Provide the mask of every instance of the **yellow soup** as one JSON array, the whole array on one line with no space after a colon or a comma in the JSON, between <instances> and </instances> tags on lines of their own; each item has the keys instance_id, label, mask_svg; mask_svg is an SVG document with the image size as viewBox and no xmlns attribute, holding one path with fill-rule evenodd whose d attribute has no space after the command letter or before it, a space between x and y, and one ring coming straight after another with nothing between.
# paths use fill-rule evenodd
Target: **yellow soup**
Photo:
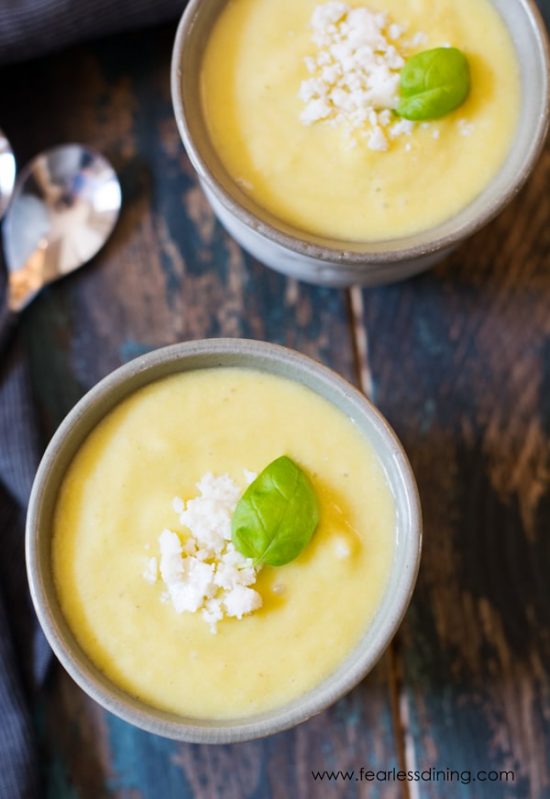
<instances>
[{"instance_id":1,"label":"yellow soup","mask_svg":"<svg viewBox=\"0 0 550 799\"><path fill-rule=\"evenodd\" d=\"M113 683L152 706L199 719L223 719L246 716L281 705L311 689L336 669L358 642L377 609L389 577L395 538L395 505L388 483L371 445L344 414L316 394L292 381L255 371L229 368L191 372L169 377L141 389L117 406L91 433L75 457L63 481L54 516L53 557L54 577L64 615L85 652ZM309 475L320 500L321 522L311 542L297 559L284 567L264 567L255 586L263 598L263 608L242 619L223 619L214 635L198 613L179 613L162 600L163 584L145 582L143 572L148 557L154 553L162 528L185 534L171 506L174 495L188 499L197 495L195 485L205 473L228 474L236 481L242 480L243 468L257 472L283 453L295 459Z\"/></svg>"},{"instance_id":2,"label":"yellow soup","mask_svg":"<svg viewBox=\"0 0 550 799\"><path fill-rule=\"evenodd\" d=\"M211 139L229 174L256 203L285 223L306 232L342 240L369 241L400 237L428 229L452 217L471 202L494 177L509 151L519 115L520 84L517 57L508 30L489 0L347 0L350 7L368 6L373 12L387 12L391 21L424 36L422 45L409 46L407 57L422 50L451 44L467 54L471 72L471 93L463 105L442 119L416 125L411 135L390 140L387 152L372 151L356 131L351 137L346 125L317 122L306 127L299 119L304 107L299 95L300 85L309 76L304 59L316 54L309 22L320 0L230 0L223 9L209 39L202 64L201 86L203 110Z\"/></svg>"}]
</instances>

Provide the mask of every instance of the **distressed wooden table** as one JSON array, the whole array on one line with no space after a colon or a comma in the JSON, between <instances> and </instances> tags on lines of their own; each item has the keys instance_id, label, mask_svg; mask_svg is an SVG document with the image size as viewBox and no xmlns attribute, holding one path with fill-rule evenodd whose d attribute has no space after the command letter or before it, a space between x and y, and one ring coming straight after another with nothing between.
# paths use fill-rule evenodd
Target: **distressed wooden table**
<instances>
[{"instance_id":1,"label":"distressed wooden table","mask_svg":"<svg viewBox=\"0 0 550 799\"><path fill-rule=\"evenodd\" d=\"M550 250L549 149L523 192L505 213L433 272L398 286L361 292L317 289L279 277L245 255L214 221L181 145L172 116L168 82L172 26L86 45L46 60L2 70L2 126L14 143L20 164L43 148L64 141L80 140L101 149L113 160L123 183L124 212L111 242L89 267L44 292L24 317L24 331L45 432L49 435L78 398L100 378L123 362L151 348L200 336L246 336L284 343L326 363L371 394L403 440L417 474L425 516L425 550L417 591L400 633L376 670L352 693L327 712L292 731L259 742L217 748L173 743L138 731L99 709L56 666L36 710L48 795L55 799L129 799L370 797L424 799L550 798L550 584L550 459ZM355 778L360 768L515 772L505 781L440 780L363 782ZM352 778L317 782L311 772L357 770Z\"/></svg>"}]
</instances>

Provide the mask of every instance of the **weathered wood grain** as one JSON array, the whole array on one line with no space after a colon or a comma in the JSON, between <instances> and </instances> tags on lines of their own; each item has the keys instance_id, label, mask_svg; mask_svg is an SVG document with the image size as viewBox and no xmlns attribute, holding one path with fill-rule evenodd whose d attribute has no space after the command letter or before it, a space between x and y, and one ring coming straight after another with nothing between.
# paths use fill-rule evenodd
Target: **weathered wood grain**
<instances>
[{"instance_id":1,"label":"weathered wood grain","mask_svg":"<svg viewBox=\"0 0 550 799\"><path fill-rule=\"evenodd\" d=\"M377 402L404 441L418 478L425 516L425 548L418 589L399 640L404 678L403 711L408 717L408 759L422 768L491 769L516 771L515 783L429 784L412 785L411 797L539 799L550 796L550 586L547 578L550 559L550 203L549 191L550 153L548 147L527 188L497 221L465 245L433 273L402 285L363 294Z\"/></svg>"},{"instance_id":2,"label":"weathered wood grain","mask_svg":"<svg viewBox=\"0 0 550 799\"><path fill-rule=\"evenodd\" d=\"M1 123L14 143L21 162L42 148L63 141L85 141L108 154L122 178L125 211L109 245L85 270L48 289L25 315L25 333L46 434L51 432L80 395L113 368L149 348L200 336L249 336L288 344L338 369L345 376L355 381L354 353L346 293L310 288L279 277L245 256L215 221L198 187L177 135L168 94L168 69L173 29L162 29L79 48L44 61L3 70L2 84L7 100ZM260 742L215 748L180 745L142 733L105 713L87 699L62 671L57 668L38 708L48 796L62 799L226 797L232 799L251 797L400 797L399 785L379 790L356 784L314 785L310 770L398 766L392 719L391 670L386 659L361 687L330 710L293 731Z\"/></svg>"}]
</instances>

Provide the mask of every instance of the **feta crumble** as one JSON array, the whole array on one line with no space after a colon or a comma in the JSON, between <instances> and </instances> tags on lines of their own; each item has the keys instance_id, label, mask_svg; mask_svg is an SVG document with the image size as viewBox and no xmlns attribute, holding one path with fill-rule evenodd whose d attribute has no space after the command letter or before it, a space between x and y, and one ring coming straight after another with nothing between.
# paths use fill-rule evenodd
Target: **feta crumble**
<instances>
[{"instance_id":1,"label":"feta crumble","mask_svg":"<svg viewBox=\"0 0 550 799\"><path fill-rule=\"evenodd\" d=\"M391 110L398 106L400 71L405 64L405 51L416 48L426 41L425 33L417 33L407 40L403 39L406 27L390 22L387 13L376 13L365 7L351 7L346 2L332 1L316 6L311 19L312 39L317 48L317 55L305 57L305 66L310 76L300 84L299 97L305 105L300 119L305 126L320 122L335 124L343 123L353 130L362 132L370 149L380 151L388 150L390 141L401 135L409 135L413 127L411 122L401 128L399 122L390 127L392 120Z\"/></svg>"},{"instance_id":2,"label":"feta crumble","mask_svg":"<svg viewBox=\"0 0 550 799\"><path fill-rule=\"evenodd\" d=\"M231 518L243 490L227 475L215 476L208 472L197 484L198 495L185 503L179 496L173 499L172 506L186 532L182 534L164 528L158 539L160 558L149 558L143 577L149 582L155 583L159 572L165 589L161 597L162 602L171 604L177 613L200 613L213 633L217 633L217 624L227 617L240 619L262 607L262 597L252 586L256 583L258 571L251 560L237 552L231 541ZM243 482L248 486L256 477L256 473L245 470Z\"/></svg>"},{"instance_id":3,"label":"feta crumble","mask_svg":"<svg viewBox=\"0 0 550 799\"><path fill-rule=\"evenodd\" d=\"M145 568L143 572L143 578L148 582L152 584L156 582L158 576L157 559L156 557L152 557L147 560Z\"/></svg>"},{"instance_id":4,"label":"feta crumble","mask_svg":"<svg viewBox=\"0 0 550 799\"><path fill-rule=\"evenodd\" d=\"M462 118L457 122L460 134L465 137L471 136L474 131L475 127L474 125L463 118Z\"/></svg>"}]
</instances>

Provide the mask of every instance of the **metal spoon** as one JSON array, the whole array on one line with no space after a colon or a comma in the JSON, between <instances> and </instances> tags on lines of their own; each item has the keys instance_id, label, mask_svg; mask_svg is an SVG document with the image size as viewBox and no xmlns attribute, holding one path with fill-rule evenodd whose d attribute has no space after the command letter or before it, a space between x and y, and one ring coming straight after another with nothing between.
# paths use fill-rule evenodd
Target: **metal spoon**
<instances>
[{"instance_id":1,"label":"metal spoon","mask_svg":"<svg viewBox=\"0 0 550 799\"><path fill-rule=\"evenodd\" d=\"M121 208L121 191L118 179L111 165L102 155L80 145L71 144L53 148L37 156L22 170L4 219L3 228L4 253L7 269L7 301L0 311L0 349L5 343L19 314L45 285L71 272L87 262L102 248L115 226Z\"/></svg>"},{"instance_id":2,"label":"metal spoon","mask_svg":"<svg viewBox=\"0 0 550 799\"><path fill-rule=\"evenodd\" d=\"M2 218L8 206L13 193L16 173L16 167L15 158L10 143L4 134L0 129L0 219Z\"/></svg>"}]
</instances>

